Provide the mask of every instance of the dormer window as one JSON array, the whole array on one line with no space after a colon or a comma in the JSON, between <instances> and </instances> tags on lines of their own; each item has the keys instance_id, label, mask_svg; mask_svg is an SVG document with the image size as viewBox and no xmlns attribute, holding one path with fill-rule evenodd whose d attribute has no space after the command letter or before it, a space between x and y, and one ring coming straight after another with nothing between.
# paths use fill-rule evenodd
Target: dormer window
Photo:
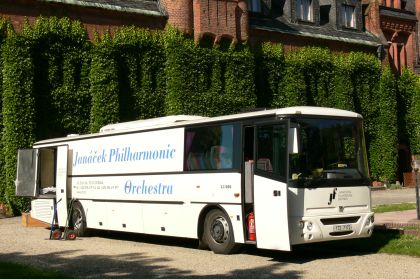
<instances>
[{"instance_id":1,"label":"dormer window","mask_svg":"<svg viewBox=\"0 0 420 279\"><path fill-rule=\"evenodd\" d=\"M296 19L304 21L313 21L313 5L312 0L296 0Z\"/></svg>"},{"instance_id":2,"label":"dormer window","mask_svg":"<svg viewBox=\"0 0 420 279\"><path fill-rule=\"evenodd\" d=\"M341 12L342 18L342 23L343 27L352 28L356 28L355 11L355 6L347 5L342 5L342 14Z\"/></svg>"},{"instance_id":3,"label":"dormer window","mask_svg":"<svg viewBox=\"0 0 420 279\"><path fill-rule=\"evenodd\" d=\"M248 0L248 10L252 12L260 13L261 11L261 0Z\"/></svg>"}]
</instances>

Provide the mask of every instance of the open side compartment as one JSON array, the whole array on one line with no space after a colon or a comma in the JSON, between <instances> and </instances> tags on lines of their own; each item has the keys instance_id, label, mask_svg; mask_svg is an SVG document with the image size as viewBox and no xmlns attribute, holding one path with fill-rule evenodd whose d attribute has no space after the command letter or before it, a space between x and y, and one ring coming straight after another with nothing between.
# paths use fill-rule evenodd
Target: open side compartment
<instances>
[{"instance_id":1,"label":"open side compartment","mask_svg":"<svg viewBox=\"0 0 420 279\"><path fill-rule=\"evenodd\" d=\"M17 172L15 184L16 188L16 196L29 197L38 197L46 195L55 195L56 189L56 149L44 148L42 149L22 149L18 150L17 167Z\"/></svg>"}]
</instances>

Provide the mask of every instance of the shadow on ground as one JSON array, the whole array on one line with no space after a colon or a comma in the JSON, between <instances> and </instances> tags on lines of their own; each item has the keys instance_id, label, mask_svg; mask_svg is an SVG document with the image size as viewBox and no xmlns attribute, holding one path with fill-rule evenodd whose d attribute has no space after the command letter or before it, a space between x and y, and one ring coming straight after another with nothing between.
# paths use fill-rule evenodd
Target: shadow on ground
<instances>
[{"instance_id":1,"label":"shadow on ground","mask_svg":"<svg viewBox=\"0 0 420 279\"><path fill-rule=\"evenodd\" d=\"M399 236L392 232L375 232L373 238L330 242L294 247L294 252L285 252L257 249L253 246L245 245L238 253L269 258L271 264L259 268L239 269L230 271L224 274L198 275L193 269L189 270L173 268L170 263L172 259L164 257L152 257L141 252L135 253L122 254L115 256L102 255L99 248L97 255L73 256L78 250L68 250L61 254L53 253L46 253L35 256L30 256L19 253L0 253L0 262L14 262L28 264L37 268L54 270L73 277L92 278L222 278L300 278L304 275L300 271L288 270L287 265L291 263L300 264L323 258L333 258L374 253L389 241ZM93 236L105 238L162 245L183 247L189 249L196 249L198 242L194 240L181 238L174 238L136 234L96 231ZM235 257L234 254L226 257Z\"/></svg>"}]
</instances>

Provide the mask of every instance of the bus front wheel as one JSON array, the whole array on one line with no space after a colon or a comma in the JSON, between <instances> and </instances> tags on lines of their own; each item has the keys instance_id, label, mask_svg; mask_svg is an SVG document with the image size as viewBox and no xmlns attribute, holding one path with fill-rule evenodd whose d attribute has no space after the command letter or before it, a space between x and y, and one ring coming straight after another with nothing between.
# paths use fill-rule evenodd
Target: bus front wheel
<instances>
[{"instance_id":1,"label":"bus front wheel","mask_svg":"<svg viewBox=\"0 0 420 279\"><path fill-rule=\"evenodd\" d=\"M86 236L88 235L88 231L86 223L86 217L84 211L84 210L81 204L77 202L75 202L73 206L73 208L71 218L71 226L75 234L80 237Z\"/></svg>"},{"instance_id":2,"label":"bus front wheel","mask_svg":"<svg viewBox=\"0 0 420 279\"><path fill-rule=\"evenodd\" d=\"M204 239L209 248L216 254L230 254L236 252L239 246L235 243L232 225L227 215L222 211L218 209L212 209L206 216L204 223Z\"/></svg>"}]
</instances>

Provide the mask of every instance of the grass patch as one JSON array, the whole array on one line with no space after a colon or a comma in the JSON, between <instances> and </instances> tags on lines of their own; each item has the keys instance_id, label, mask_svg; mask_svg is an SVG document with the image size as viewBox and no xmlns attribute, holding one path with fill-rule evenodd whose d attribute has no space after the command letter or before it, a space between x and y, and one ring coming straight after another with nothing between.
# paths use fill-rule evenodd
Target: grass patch
<instances>
[{"instance_id":1,"label":"grass patch","mask_svg":"<svg viewBox=\"0 0 420 279\"><path fill-rule=\"evenodd\" d=\"M416 204L414 203L401 203L399 204L388 204L375 206L373 209L374 213L380 213L389 212L400 211L416 209Z\"/></svg>"},{"instance_id":2,"label":"grass patch","mask_svg":"<svg viewBox=\"0 0 420 279\"><path fill-rule=\"evenodd\" d=\"M420 257L420 238L412 235L402 235L396 230L375 230L370 238L353 239L333 241L319 244L321 246L332 250L345 251L351 251L365 253L385 253L405 255Z\"/></svg>"},{"instance_id":3,"label":"grass patch","mask_svg":"<svg viewBox=\"0 0 420 279\"><path fill-rule=\"evenodd\" d=\"M0 278L14 279L29 278L57 278L70 279L71 277L65 275L54 271L47 271L21 264L6 262L0 262Z\"/></svg>"},{"instance_id":4,"label":"grass patch","mask_svg":"<svg viewBox=\"0 0 420 279\"><path fill-rule=\"evenodd\" d=\"M420 226L410 226L410 225L402 228L405 230L418 231L420 231Z\"/></svg>"},{"instance_id":5,"label":"grass patch","mask_svg":"<svg viewBox=\"0 0 420 279\"><path fill-rule=\"evenodd\" d=\"M420 238L412 235L399 235L401 236L395 239L392 239L384 246L379 250L379 252L384 253L407 255L420 257Z\"/></svg>"}]
</instances>

